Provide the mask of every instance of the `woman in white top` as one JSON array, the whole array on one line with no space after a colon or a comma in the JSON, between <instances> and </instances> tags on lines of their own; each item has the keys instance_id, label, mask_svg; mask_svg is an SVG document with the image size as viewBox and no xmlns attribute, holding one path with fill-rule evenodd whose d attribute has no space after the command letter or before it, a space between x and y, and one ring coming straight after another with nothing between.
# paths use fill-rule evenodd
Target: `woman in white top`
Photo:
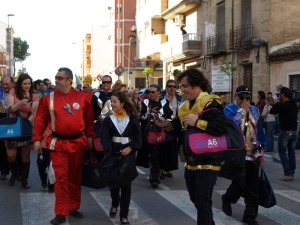
<instances>
[{"instance_id":1,"label":"woman in white top","mask_svg":"<svg viewBox=\"0 0 300 225\"><path fill-rule=\"evenodd\" d=\"M274 129L276 121L275 119L275 115L269 114L270 110L274 104L274 100L273 97L268 96L266 99L266 104L263 109L263 111L261 115L262 119L266 122L266 126L265 131L266 138L267 144L266 142L266 147L265 151L267 152L271 152L273 151L274 143Z\"/></svg>"}]
</instances>

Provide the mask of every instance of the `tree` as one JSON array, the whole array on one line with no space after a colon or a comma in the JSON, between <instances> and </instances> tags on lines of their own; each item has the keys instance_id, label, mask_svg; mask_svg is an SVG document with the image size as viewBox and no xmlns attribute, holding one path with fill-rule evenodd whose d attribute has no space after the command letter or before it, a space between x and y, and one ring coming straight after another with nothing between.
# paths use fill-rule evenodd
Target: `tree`
<instances>
[{"instance_id":1,"label":"tree","mask_svg":"<svg viewBox=\"0 0 300 225\"><path fill-rule=\"evenodd\" d=\"M29 44L28 46L27 41L23 41L21 38L17 37L15 38L14 39L14 69L15 67L15 63L17 62L21 62L25 61L27 57L31 55L28 51L29 47Z\"/></svg>"},{"instance_id":2,"label":"tree","mask_svg":"<svg viewBox=\"0 0 300 225\"><path fill-rule=\"evenodd\" d=\"M153 71L150 67L146 67L145 69L144 67L143 73L146 74L146 82L148 88L149 86L149 76Z\"/></svg>"}]
</instances>

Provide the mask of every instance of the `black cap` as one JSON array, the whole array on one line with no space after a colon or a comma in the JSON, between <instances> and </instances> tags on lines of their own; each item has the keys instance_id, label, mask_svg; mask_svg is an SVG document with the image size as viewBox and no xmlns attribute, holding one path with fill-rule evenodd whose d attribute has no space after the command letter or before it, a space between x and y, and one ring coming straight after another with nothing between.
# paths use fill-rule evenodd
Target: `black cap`
<instances>
[{"instance_id":1,"label":"black cap","mask_svg":"<svg viewBox=\"0 0 300 225\"><path fill-rule=\"evenodd\" d=\"M236 95L240 95L246 93L247 94L251 94L251 93L248 87L244 85L240 85L242 86L237 87L236 91Z\"/></svg>"}]
</instances>

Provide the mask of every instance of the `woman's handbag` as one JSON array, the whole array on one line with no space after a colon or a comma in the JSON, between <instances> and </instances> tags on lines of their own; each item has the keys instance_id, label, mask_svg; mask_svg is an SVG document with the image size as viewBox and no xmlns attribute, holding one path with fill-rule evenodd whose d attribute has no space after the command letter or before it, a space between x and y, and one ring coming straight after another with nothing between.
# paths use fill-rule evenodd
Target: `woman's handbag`
<instances>
[{"instance_id":1,"label":"woman's handbag","mask_svg":"<svg viewBox=\"0 0 300 225\"><path fill-rule=\"evenodd\" d=\"M11 140L18 140L22 141L29 140L32 138L33 132L32 125L30 121L28 119L21 117L19 111L16 111L16 117L10 117L10 108L9 108L7 113L7 117L0 119L0 139Z\"/></svg>"},{"instance_id":2,"label":"woman's handbag","mask_svg":"<svg viewBox=\"0 0 300 225\"><path fill-rule=\"evenodd\" d=\"M91 188L97 189L104 188L105 186L99 177L98 171L98 167L100 163L101 162L98 162L91 149L85 151L83 159L82 174L82 180L81 185L84 186Z\"/></svg>"},{"instance_id":3,"label":"woman's handbag","mask_svg":"<svg viewBox=\"0 0 300 225\"><path fill-rule=\"evenodd\" d=\"M99 179L108 187L112 188L113 187L118 187L123 185L127 183L131 180L130 177L130 166L132 162L132 158L134 161L134 155L132 154L128 154L127 156L123 156L119 153L109 152L104 158L100 164L98 168Z\"/></svg>"},{"instance_id":4,"label":"woman's handbag","mask_svg":"<svg viewBox=\"0 0 300 225\"><path fill-rule=\"evenodd\" d=\"M166 134L164 128L162 128L158 126L153 122L150 122L146 128L145 131L145 136L148 144L158 144L164 142L166 139Z\"/></svg>"},{"instance_id":5,"label":"woman's handbag","mask_svg":"<svg viewBox=\"0 0 300 225\"><path fill-rule=\"evenodd\" d=\"M272 188L270 181L269 181L263 168L263 166L260 166L260 170L259 185L259 192L260 190L259 197L259 205L265 208L269 208L274 206L275 204L276 206L276 200L275 195Z\"/></svg>"}]
</instances>

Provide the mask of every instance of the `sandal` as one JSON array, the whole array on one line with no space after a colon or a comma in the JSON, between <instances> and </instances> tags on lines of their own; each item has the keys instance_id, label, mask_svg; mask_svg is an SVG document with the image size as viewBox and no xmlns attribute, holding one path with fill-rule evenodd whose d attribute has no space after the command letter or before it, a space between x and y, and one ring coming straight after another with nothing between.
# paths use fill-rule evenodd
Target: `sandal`
<instances>
[{"instance_id":1,"label":"sandal","mask_svg":"<svg viewBox=\"0 0 300 225\"><path fill-rule=\"evenodd\" d=\"M109 213L110 217L111 218L115 218L117 214L117 208L113 207L112 206Z\"/></svg>"}]
</instances>

